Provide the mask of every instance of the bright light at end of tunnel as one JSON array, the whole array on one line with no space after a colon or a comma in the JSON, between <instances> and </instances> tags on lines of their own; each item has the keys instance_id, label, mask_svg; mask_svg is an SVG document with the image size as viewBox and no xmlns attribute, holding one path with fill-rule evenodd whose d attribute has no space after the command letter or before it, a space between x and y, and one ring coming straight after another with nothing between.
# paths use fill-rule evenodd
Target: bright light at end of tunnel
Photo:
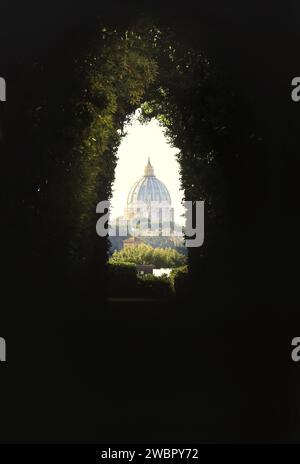
<instances>
[{"instance_id":1,"label":"bright light at end of tunnel","mask_svg":"<svg viewBox=\"0 0 300 464\"><path fill-rule=\"evenodd\" d=\"M175 222L180 225L184 225L184 209L182 205L183 192L181 188L179 173L179 165L175 156L178 151L178 149L172 147L164 134L164 130L155 119L146 124L141 124L138 120L138 114L139 110L137 110L130 123L125 126L125 132L128 134L123 138L118 151L118 161L115 173L115 181L113 185L113 195L111 201L111 218L123 216L126 205L128 193L134 183L144 175L144 169L147 163L149 156L155 173L156 177L164 183L168 189L171 196Z\"/></svg>"}]
</instances>

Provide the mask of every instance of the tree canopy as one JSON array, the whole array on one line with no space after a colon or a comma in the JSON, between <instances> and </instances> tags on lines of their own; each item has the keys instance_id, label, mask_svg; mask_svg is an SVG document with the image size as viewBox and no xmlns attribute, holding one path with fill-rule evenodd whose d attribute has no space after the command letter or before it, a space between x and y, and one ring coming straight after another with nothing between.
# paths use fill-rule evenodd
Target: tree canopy
<instances>
[{"instance_id":1,"label":"tree canopy","mask_svg":"<svg viewBox=\"0 0 300 464\"><path fill-rule=\"evenodd\" d=\"M149 245L145 244L140 244L133 247L128 247L123 249L119 251L115 251L109 261L111 264L122 263L133 263L137 265L153 265L159 268L172 268L184 265L186 262L186 258L184 255L173 249L167 248L154 248Z\"/></svg>"}]
</instances>

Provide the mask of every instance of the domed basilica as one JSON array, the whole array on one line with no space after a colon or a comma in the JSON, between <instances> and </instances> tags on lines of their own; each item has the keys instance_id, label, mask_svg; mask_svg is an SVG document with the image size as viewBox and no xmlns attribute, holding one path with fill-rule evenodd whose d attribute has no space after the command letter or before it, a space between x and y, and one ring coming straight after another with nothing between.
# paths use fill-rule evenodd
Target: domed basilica
<instances>
[{"instance_id":1,"label":"domed basilica","mask_svg":"<svg viewBox=\"0 0 300 464\"><path fill-rule=\"evenodd\" d=\"M156 177L154 173L154 169L149 158L142 177L134 183L128 194L124 217L128 220L135 218L136 222L146 220L150 221L155 230L155 225L162 224L166 227L168 226L172 228L174 221L174 211L172 207L170 194L165 184Z\"/></svg>"},{"instance_id":2,"label":"domed basilica","mask_svg":"<svg viewBox=\"0 0 300 464\"><path fill-rule=\"evenodd\" d=\"M172 204L170 193L164 183L155 176L154 170L149 158L148 162L144 169L144 175L134 183L128 194L124 215L116 218L110 221L110 238L112 250L121 249L122 247L135 246L142 242L147 243L154 247L183 247L183 240L182 227L174 223L174 211Z\"/></svg>"}]
</instances>

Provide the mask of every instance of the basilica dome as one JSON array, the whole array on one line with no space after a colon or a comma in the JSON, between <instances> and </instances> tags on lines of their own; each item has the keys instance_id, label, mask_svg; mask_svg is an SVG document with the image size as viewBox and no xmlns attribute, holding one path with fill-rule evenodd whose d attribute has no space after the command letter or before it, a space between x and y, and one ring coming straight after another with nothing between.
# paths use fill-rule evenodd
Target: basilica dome
<instances>
[{"instance_id":1,"label":"basilica dome","mask_svg":"<svg viewBox=\"0 0 300 464\"><path fill-rule=\"evenodd\" d=\"M171 205L171 199L170 194L167 188L164 183L157 179L154 173L154 170L148 158L148 162L144 170L144 176L139 179L132 187L129 192L127 200L127 208L131 208L136 204L142 202L146 204L154 201L162 203Z\"/></svg>"}]
</instances>

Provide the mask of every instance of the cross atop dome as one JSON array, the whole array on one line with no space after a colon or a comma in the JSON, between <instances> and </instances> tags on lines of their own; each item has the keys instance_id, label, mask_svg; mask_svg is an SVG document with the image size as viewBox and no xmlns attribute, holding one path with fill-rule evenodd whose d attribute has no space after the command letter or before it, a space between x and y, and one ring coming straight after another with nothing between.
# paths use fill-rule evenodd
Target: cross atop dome
<instances>
[{"instance_id":1,"label":"cross atop dome","mask_svg":"<svg viewBox=\"0 0 300 464\"><path fill-rule=\"evenodd\" d=\"M150 161L150 157L148 157L148 162L144 170L144 175L148 177L149 176L154 176L154 170L152 166Z\"/></svg>"}]
</instances>

